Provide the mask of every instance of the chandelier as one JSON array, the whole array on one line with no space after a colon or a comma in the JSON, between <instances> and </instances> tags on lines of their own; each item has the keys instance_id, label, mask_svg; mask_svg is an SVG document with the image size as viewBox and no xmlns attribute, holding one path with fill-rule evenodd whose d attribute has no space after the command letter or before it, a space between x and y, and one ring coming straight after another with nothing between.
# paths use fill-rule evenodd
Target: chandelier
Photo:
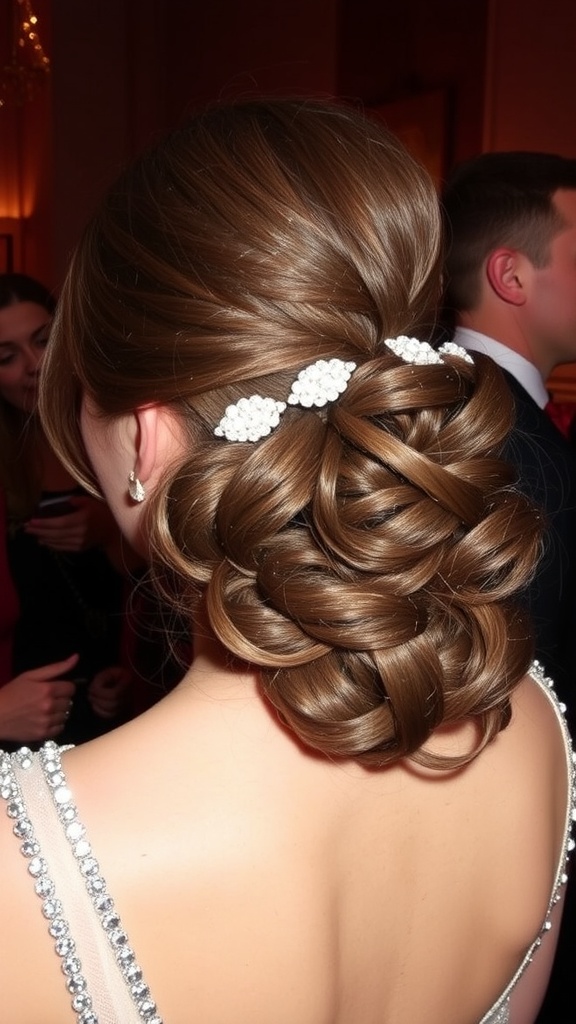
<instances>
[{"instance_id":1,"label":"chandelier","mask_svg":"<svg viewBox=\"0 0 576 1024\"><path fill-rule=\"evenodd\" d=\"M0 71L0 107L10 105L19 106L32 99L39 84L46 79L50 71L50 61L45 53L39 36L38 19L33 10L30 0L13 0L13 22L11 56L9 61Z\"/></svg>"}]
</instances>

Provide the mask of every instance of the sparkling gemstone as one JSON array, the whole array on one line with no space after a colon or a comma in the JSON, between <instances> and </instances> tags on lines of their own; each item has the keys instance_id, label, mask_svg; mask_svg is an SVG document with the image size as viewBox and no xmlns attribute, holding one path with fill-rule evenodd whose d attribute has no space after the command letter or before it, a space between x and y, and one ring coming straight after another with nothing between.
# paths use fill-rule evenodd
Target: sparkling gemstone
<instances>
[{"instance_id":1,"label":"sparkling gemstone","mask_svg":"<svg viewBox=\"0 0 576 1024\"><path fill-rule=\"evenodd\" d=\"M99 865L97 861L94 857L88 856L83 859L80 864L80 870L84 877L93 876L97 874Z\"/></svg>"},{"instance_id":2,"label":"sparkling gemstone","mask_svg":"<svg viewBox=\"0 0 576 1024\"><path fill-rule=\"evenodd\" d=\"M36 841L32 840L28 840L22 844L20 848L23 855L27 858L35 857L40 854L40 846Z\"/></svg>"},{"instance_id":3,"label":"sparkling gemstone","mask_svg":"<svg viewBox=\"0 0 576 1024\"><path fill-rule=\"evenodd\" d=\"M135 961L135 956L133 950L128 946L124 946L116 951L116 957L121 966L127 965Z\"/></svg>"},{"instance_id":4,"label":"sparkling gemstone","mask_svg":"<svg viewBox=\"0 0 576 1024\"><path fill-rule=\"evenodd\" d=\"M61 957L65 957L75 952L75 945L74 941L71 937L67 936L58 940L55 946L56 953Z\"/></svg>"},{"instance_id":5,"label":"sparkling gemstone","mask_svg":"<svg viewBox=\"0 0 576 1024\"><path fill-rule=\"evenodd\" d=\"M63 909L60 901L56 899L49 899L44 900L42 907L42 912L47 919L52 919L62 914Z\"/></svg>"},{"instance_id":6,"label":"sparkling gemstone","mask_svg":"<svg viewBox=\"0 0 576 1024\"><path fill-rule=\"evenodd\" d=\"M30 862L28 866L28 871L33 877L37 877L47 872L47 865L45 860L39 856L35 856Z\"/></svg>"},{"instance_id":7,"label":"sparkling gemstone","mask_svg":"<svg viewBox=\"0 0 576 1024\"><path fill-rule=\"evenodd\" d=\"M78 1020L78 1024L99 1024L98 1019L95 1013L90 1009L84 1011L79 1015Z\"/></svg>"},{"instance_id":8,"label":"sparkling gemstone","mask_svg":"<svg viewBox=\"0 0 576 1024\"><path fill-rule=\"evenodd\" d=\"M111 944L114 948L118 948L127 944L128 938L125 932L120 928L116 928L109 933L109 940Z\"/></svg>"},{"instance_id":9,"label":"sparkling gemstone","mask_svg":"<svg viewBox=\"0 0 576 1024\"><path fill-rule=\"evenodd\" d=\"M129 983L134 984L142 980L143 975L141 969L137 963L130 963L127 967L124 972L124 976Z\"/></svg>"},{"instance_id":10,"label":"sparkling gemstone","mask_svg":"<svg viewBox=\"0 0 576 1024\"><path fill-rule=\"evenodd\" d=\"M101 876L97 875L87 879L86 884L87 889L90 895L95 896L105 891L105 881Z\"/></svg>"},{"instance_id":11,"label":"sparkling gemstone","mask_svg":"<svg viewBox=\"0 0 576 1024\"><path fill-rule=\"evenodd\" d=\"M111 898L106 892L95 897L93 901L94 902L94 906L97 912L102 915L110 912L113 908L113 902Z\"/></svg>"},{"instance_id":12,"label":"sparkling gemstone","mask_svg":"<svg viewBox=\"0 0 576 1024\"><path fill-rule=\"evenodd\" d=\"M68 804L70 802L72 795L69 789L66 785L58 785L54 791L54 799L57 804L60 805Z\"/></svg>"},{"instance_id":13,"label":"sparkling gemstone","mask_svg":"<svg viewBox=\"0 0 576 1024\"><path fill-rule=\"evenodd\" d=\"M68 933L68 927L67 923L63 918L59 917L54 919L50 925L49 932L54 938L59 939L65 937Z\"/></svg>"},{"instance_id":14,"label":"sparkling gemstone","mask_svg":"<svg viewBox=\"0 0 576 1024\"><path fill-rule=\"evenodd\" d=\"M86 990L87 986L86 981L80 973L70 976L67 982L67 989L72 995L76 995Z\"/></svg>"},{"instance_id":15,"label":"sparkling gemstone","mask_svg":"<svg viewBox=\"0 0 576 1024\"><path fill-rule=\"evenodd\" d=\"M58 766L53 772L49 773L47 780L48 783L54 790L65 785L65 777Z\"/></svg>"},{"instance_id":16,"label":"sparkling gemstone","mask_svg":"<svg viewBox=\"0 0 576 1024\"><path fill-rule=\"evenodd\" d=\"M81 992L76 995L72 1001L72 1008L78 1013L91 1008L91 998L86 992Z\"/></svg>"},{"instance_id":17,"label":"sparkling gemstone","mask_svg":"<svg viewBox=\"0 0 576 1024\"><path fill-rule=\"evenodd\" d=\"M75 856L79 859L85 857L91 853L91 846L89 842L85 839L81 839L75 844L73 852Z\"/></svg>"},{"instance_id":18,"label":"sparkling gemstone","mask_svg":"<svg viewBox=\"0 0 576 1024\"><path fill-rule=\"evenodd\" d=\"M120 920L119 916L116 912L112 911L103 916L102 921L102 925L106 931L111 931L118 928L120 924Z\"/></svg>"},{"instance_id":19,"label":"sparkling gemstone","mask_svg":"<svg viewBox=\"0 0 576 1024\"><path fill-rule=\"evenodd\" d=\"M35 891L38 896L42 898L46 898L52 896L55 891L55 886L51 879L46 876L42 876L35 882Z\"/></svg>"},{"instance_id":20,"label":"sparkling gemstone","mask_svg":"<svg viewBox=\"0 0 576 1024\"><path fill-rule=\"evenodd\" d=\"M14 835L18 838L23 838L27 835L32 831L32 824L28 818L20 818L14 826L13 829Z\"/></svg>"},{"instance_id":21,"label":"sparkling gemstone","mask_svg":"<svg viewBox=\"0 0 576 1024\"><path fill-rule=\"evenodd\" d=\"M62 970L66 975L71 976L80 973L81 969L81 963L79 958L75 956L66 956L62 963Z\"/></svg>"},{"instance_id":22,"label":"sparkling gemstone","mask_svg":"<svg viewBox=\"0 0 576 1024\"><path fill-rule=\"evenodd\" d=\"M84 834L85 830L81 823L76 820L67 825L65 830L67 838L72 842L74 842L81 838Z\"/></svg>"}]
</instances>

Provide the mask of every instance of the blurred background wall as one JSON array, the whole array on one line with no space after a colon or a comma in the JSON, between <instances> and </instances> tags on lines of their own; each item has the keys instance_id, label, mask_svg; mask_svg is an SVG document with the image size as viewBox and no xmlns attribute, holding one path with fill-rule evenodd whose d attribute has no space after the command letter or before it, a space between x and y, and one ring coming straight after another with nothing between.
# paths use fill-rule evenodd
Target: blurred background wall
<instances>
[{"instance_id":1,"label":"blurred background wall","mask_svg":"<svg viewBox=\"0 0 576 1024\"><path fill-rule=\"evenodd\" d=\"M13 265L59 288L72 247L103 190L127 160L195 108L218 98L258 93L333 96L361 102L399 134L439 181L455 162L486 149L547 149L576 157L576 5L573 0L377 0L209 0L34 0L0 0L0 232L2 239L1 260L8 259L11 239ZM39 44L50 68L34 66Z\"/></svg>"}]
</instances>

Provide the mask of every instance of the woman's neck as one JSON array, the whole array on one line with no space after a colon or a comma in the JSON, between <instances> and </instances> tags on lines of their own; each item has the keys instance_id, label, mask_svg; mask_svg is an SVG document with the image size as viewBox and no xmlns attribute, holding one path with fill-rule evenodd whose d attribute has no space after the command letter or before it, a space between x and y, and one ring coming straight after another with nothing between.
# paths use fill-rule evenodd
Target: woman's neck
<instances>
[{"instance_id":1,"label":"woman's neck","mask_svg":"<svg viewBox=\"0 0 576 1024\"><path fill-rule=\"evenodd\" d=\"M250 696L259 697L260 677L257 668L235 658L220 643L211 630L198 625L194 632L194 655L193 660L183 680L183 686L196 689L204 695L217 697L221 699L234 699L239 696L246 698Z\"/></svg>"}]
</instances>

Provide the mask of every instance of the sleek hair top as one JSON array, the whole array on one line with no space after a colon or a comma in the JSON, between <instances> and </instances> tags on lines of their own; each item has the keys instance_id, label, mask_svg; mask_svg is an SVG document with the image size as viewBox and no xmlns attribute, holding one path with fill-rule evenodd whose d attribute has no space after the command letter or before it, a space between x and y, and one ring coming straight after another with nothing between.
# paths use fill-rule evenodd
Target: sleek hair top
<instances>
[{"instance_id":1,"label":"sleek hair top","mask_svg":"<svg viewBox=\"0 0 576 1024\"><path fill-rule=\"evenodd\" d=\"M450 355L440 365L407 365L383 344L388 337L430 329L439 287L441 227L433 183L393 136L349 107L313 101L272 100L218 107L198 116L138 160L111 190L78 246L62 296L43 375L41 409L49 436L80 480L94 484L79 435L78 416L82 394L88 394L108 419L154 401L176 409L189 436L189 448L145 501L152 572L165 597L188 616L201 612L231 655L259 667L267 696L302 742L326 754L381 766L408 754L437 767L447 763L422 747L438 724L477 715L480 749L509 719L509 693L529 665L532 649L523 615L510 603L532 572L540 535L536 514L509 486L509 470L495 457L512 420L508 392L496 367L480 357L476 366ZM256 393L284 402L299 371L322 357L357 362L346 392L320 411L289 406L276 430L257 443L230 443L213 435L227 404Z\"/></svg>"},{"instance_id":2,"label":"sleek hair top","mask_svg":"<svg viewBox=\"0 0 576 1024\"><path fill-rule=\"evenodd\" d=\"M474 310L480 298L481 272L488 255L501 246L508 246L525 254L537 268L545 266L549 258L549 243L565 223L553 203L554 194L559 190L576 190L576 160L544 152L511 151L486 153L459 165L446 182L442 198L446 235L446 306L455 311Z\"/></svg>"}]
</instances>

